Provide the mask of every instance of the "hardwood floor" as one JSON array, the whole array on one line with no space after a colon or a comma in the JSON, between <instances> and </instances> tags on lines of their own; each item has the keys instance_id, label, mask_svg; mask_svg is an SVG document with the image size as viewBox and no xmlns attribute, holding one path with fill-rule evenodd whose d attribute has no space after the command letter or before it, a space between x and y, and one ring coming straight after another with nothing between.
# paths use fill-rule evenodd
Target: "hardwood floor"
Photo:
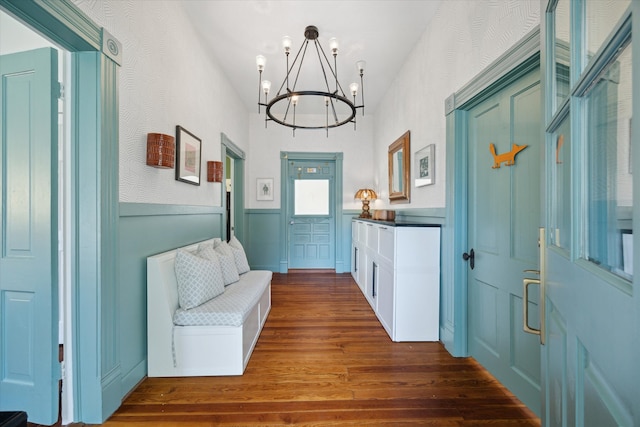
<instances>
[{"instance_id":1,"label":"hardwood floor","mask_svg":"<svg viewBox=\"0 0 640 427\"><path fill-rule=\"evenodd\" d=\"M109 426L271 426L292 424L322 426L426 425L439 426L539 426L540 422L531 412L472 359L451 357L440 343L392 343L349 274L295 272L287 275L274 274L272 289L272 309L244 375L235 377L147 378L128 396L120 408L104 425Z\"/></svg>"}]
</instances>

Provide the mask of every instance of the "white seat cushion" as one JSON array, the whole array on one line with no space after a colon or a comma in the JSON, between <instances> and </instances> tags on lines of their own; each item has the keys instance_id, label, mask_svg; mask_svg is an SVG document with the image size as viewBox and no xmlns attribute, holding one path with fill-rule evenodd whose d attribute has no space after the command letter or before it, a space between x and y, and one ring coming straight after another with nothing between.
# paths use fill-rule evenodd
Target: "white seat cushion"
<instances>
[{"instance_id":1,"label":"white seat cushion","mask_svg":"<svg viewBox=\"0 0 640 427\"><path fill-rule=\"evenodd\" d=\"M224 326L238 326L242 325L250 311L257 303L271 281L272 272L257 270L242 274L239 281L226 287L225 292L221 295L197 307L187 310L180 308L176 310L173 320L175 325L182 326L209 326L213 325Z\"/></svg>"}]
</instances>

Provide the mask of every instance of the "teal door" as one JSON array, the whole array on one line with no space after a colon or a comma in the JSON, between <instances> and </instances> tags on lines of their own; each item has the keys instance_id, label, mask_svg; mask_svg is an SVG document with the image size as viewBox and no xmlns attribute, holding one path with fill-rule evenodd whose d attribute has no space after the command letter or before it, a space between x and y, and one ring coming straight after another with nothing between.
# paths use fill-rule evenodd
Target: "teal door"
<instances>
[{"instance_id":1,"label":"teal door","mask_svg":"<svg viewBox=\"0 0 640 427\"><path fill-rule=\"evenodd\" d=\"M539 70L536 68L487 98L468 110L468 242L468 249L465 255L468 265L468 346L470 354L475 358L534 412L540 412L540 347L537 337L523 332L523 291L522 282L525 270L537 270L539 261L538 230L541 224L540 192L541 150L540 89ZM528 303L532 313L537 313L538 299L533 295Z\"/></svg>"},{"instance_id":2,"label":"teal door","mask_svg":"<svg viewBox=\"0 0 640 427\"><path fill-rule=\"evenodd\" d=\"M335 269L335 162L331 161L309 160L291 160L288 164L288 227L289 257L288 264L290 269Z\"/></svg>"},{"instance_id":3,"label":"teal door","mask_svg":"<svg viewBox=\"0 0 640 427\"><path fill-rule=\"evenodd\" d=\"M0 411L22 410L28 412L29 422L51 425L58 419L58 382L60 375L58 355L57 239L57 95L59 88L57 81L57 52L50 48L0 56L0 73L2 80L0 87L0 135L1 139L0 162L0 186L2 195L0 234Z\"/></svg>"},{"instance_id":4,"label":"teal door","mask_svg":"<svg viewBox=\"0 0 640 427\"><path fill-rule=\"evenodd\" d=\"M543 426L640 426L640 284L634 272L640 264L632 249L640 242L634 231L634 221L640 211L635 205L635 195L640 187L640 141L638 128L640 74L634 69L639 63L637 41L631 41L631 12L640 13L640 2L623 0L615 2L558 2L547 15L547 35L555 45L547 54L550 63L570 69L570 84L549 72L546 133L546 204L550 207L545 238L546 268L543 275L545 300L543 362ZM572 53L570 59L562 54L569 46ZM569 28L575 30L569 38Z\"/></svg>"}]
</instances>

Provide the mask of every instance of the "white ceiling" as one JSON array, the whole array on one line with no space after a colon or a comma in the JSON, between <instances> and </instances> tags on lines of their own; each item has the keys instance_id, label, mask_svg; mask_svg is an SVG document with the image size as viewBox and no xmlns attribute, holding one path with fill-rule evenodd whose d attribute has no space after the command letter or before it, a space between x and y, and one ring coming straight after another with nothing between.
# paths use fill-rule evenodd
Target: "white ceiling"
<instances>
[{"instance_id":1,"label":"white ceiling","mask_svg":"<svg viewBox=\"0 0 640 427\"><path fill-rule=\"evenodd\" d=\"M272 82L271 96L277 92L285 77L286 61L282 46L282 38L289 35L293 40L291 61L304 41L304 30L309 25L315 25L319 31L319 40L326 54L330 57L329 38L336 37L339 42L337 65L339 82L348 96L349 83L360 80L355 65L358 60L365 60L367 64L364 77L365 103L368 112L373 112L384 94L424 32L442 0L357 0L329 1L307 0L282 1L272 0L191 0L183 2L187 15L205 44L248 109L257 109L258 85L258 74L255 62L256 55L261 54L268 58L262 78ZM302 73L309 67L319 70L315 49L307 53ZM322 87L306 87L300 80L296 90L322 90Z\"/></svg>"}]
</instances>

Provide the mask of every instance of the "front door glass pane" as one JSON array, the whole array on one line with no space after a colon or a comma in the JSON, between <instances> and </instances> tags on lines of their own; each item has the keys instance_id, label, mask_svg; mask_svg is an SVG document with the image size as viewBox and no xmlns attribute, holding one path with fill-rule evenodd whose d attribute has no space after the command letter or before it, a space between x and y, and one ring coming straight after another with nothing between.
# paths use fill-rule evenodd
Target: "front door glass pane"
<instances>
[{"instance_id":1,"label":"front door glass pane","mask_svg":"<svg viewBox=\"0 0 640 427\"><path fill-rule=\"evenodd\" d=\"M294 215L329 215L329 180L306 180L296 179L294 182L295 199L294 208Z\"/></svg>"},{"instance_id":2,"label":"front door glass pane","mask_svg":"<svg viewBox=\"0 0 640 427\"><path fill-rule=\"evenodd\" d=\"M570 50L570 4L569 0L559 0L556 7L554 16L555 18L555 24L554 33L555 37L554 46L554 56L556 79L555 89L556 97L556 102L555 111L569 95L569 87L570 82L569 78Z\"/></svg>"},{"instance_id":3,"label":"front door glass pane","mask_svg":"<svg viewBox=\"0 0 640 427\"><path fill-rule=\"evenodd\" d=\"M552 244L569 251L571 238L571 202L572 198L571 187L571 134L569 113L558 128L554 133L552 139L554 151L552 171L553 169L553 196L552 201L553 205L552 210L553 211L551 240Z\"/></svg>"},{"instance_id":4,"label":"front door glass pane","mask_svg":"<svg viewBox=\"0 0 640 427\"><path fill-rule=\"evenodd\" d=\"M590 0L585 2L586 8L586 31L587 39L586 50L587 60L593 57L620 19L630 4L632 0Z\"/></svg>"},{"instance_id":5,"label":"front door glass pane","mask_svg":"<svg viewBox=\"0 0 640 427\"><path fill-rule=\"evenodd\" d=\"M632 217L633 199L631 165L632 71L631 44L628 44L599 77L586 96L586 112L587 170L585 176L587 188L586 258L603 268L629 280L632 278L632 237L633 230Z\"/></svg>"}]
</instances>

